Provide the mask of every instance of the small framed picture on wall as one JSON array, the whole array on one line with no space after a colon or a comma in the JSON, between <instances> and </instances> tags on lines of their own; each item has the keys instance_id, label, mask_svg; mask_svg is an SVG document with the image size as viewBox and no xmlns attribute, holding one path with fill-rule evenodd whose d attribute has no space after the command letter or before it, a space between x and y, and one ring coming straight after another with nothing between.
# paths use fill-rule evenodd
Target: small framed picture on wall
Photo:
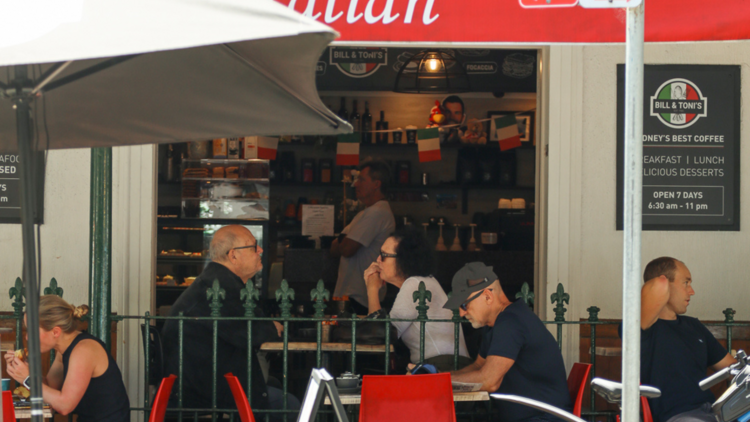
<instances>
[{"instance_id":1,"label":"small framed picture on wall","mask_svg":"<svg viewBox=\"0 0 750 422\"><path fill-rule=\"evenodd\" d=\"M520 140L523 147L535 147L534 129L535 125L534 120L534 111L523 112L509 111L489 111L488 114L489 121L488 128L489 141L498 142L497 132L497 128L495 124L495 119L504 117L511 114L515 115L518 127L518 132L520 135Z\"/></svg>"}]
</instances>

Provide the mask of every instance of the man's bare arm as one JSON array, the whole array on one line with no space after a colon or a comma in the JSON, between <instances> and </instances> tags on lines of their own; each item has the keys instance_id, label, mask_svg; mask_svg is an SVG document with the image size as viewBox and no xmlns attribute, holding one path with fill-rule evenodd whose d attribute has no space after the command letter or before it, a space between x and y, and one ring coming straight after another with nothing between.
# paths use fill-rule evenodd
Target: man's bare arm
<instances>
[{"instance_id":1,"label":"man's bare arm","mask_svg":"<svg viewBox=\"0 0 750 422\"><path fill-rule=\"evenodd\" d=\"M331 246L330 253L333 258L337 258L342 256L348 258L354 256L357 252L363 245L355 241L348 238L349 237L345 237L341 240L337 239L333 241Z\"/></svg>"},{"instance_id":2,"label":"man's bare arm","mask_svg":"<svg viewBox=\"0 0 750 422\"><path fill-rule=\"evenodd\" d=\"M452 377L456 375L467 373L480 370L485 363L485 359L478 355L476 361L460 369L455 371L451 371Z\"/></svg>"},{"instance_id":3,"label":"man's bare arm","mask_svg":"<svg viewBox=\"0 0 750 422\"><path fill-rule=\"evenodd\" d=\"M659 315L666 305L669 299L669 281L666 276L661 275L646 282L642 288L641 295L641 329L645 330L651 327L658 319Z\"/></svg>"},{"instance_id":4,"label":"man's bare arm","mask_svg":"<svg viewBox=\"0 0 750 422\"><path fill-rule=\"evenodd\" d=\"M491 392L495 392L500 386L505 375L515 362L514 360L503 357L491 355L486 360L482 366L477 370L460 373L452 373L452 380L461 382L480 383L482 384L481 390Z\"/></svg>"},{"instance_id":5,"label":"man's bare arm","mask_svg":"<svg viewBox=\"0 0 750 422\"><path fill-rule=\"evenodd\" d=\"M737 360L733 357L732 357L730 353L727 353L727 354L722 360L715 364L709 367L715 371L718 371L727 367L735 363L737 363Z\"/></svg>"}]
</instances>

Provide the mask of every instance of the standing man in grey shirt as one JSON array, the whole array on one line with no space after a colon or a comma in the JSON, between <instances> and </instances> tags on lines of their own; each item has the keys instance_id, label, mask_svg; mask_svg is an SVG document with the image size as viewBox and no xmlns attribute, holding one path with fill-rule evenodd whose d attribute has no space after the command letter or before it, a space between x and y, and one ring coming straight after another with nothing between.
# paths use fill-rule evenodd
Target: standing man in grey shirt
<instances>
[{"instance_id":1,"label":"standing man in grey shirt","mask_svg":"<svg viewBox=\"0 0 750 422\"><path fill-rule=\"evenodd\" d=\"M396 228L393 214L384 194L390 182L390 169L383 161L367 161L359 166L360 172L354 184L357 199L367 207L356 215L350 224L345 227L340 237L333 242L330 250L331 257L341 257L334 297L346 296L350 298L353 311L359 314L366 314L368 303L367 289L363 276L364 272L377 257L384 242ZM381 301L385 295L385 287L380 292Z\"/></svg>"}]
</instances>

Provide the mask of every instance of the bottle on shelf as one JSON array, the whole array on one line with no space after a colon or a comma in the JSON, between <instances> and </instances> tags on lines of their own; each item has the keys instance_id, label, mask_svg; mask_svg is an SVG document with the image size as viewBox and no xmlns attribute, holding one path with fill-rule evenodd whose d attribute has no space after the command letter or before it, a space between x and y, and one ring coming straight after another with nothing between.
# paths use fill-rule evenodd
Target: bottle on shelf
<instances>
[{"instance_id":1,"label":"bottle on shelf","mask_svg":"<svg viewBox=\"0 0 750 422\"><path fill-rule=\"evenodd\" d=\"M341 100L340 107L338 112L338 116L343 120L348 121L349 117L348 110L347 112L346 105L346 101L345 97L342 97Z\"/></svg>"},{"instance_id":2,"label":"bottle on shelf","mask_svg":"<svg viewBox=\"0 0 750 422\"><path fill-rule=\"evenodd\" d=\"M376 130L380 131L381 130L388 130L389 126L388 127L388 122L384 120L384 111L380 110L380 120L376 122ZM388 144L389 133L387 132L377 132L375 138L377 144Z\"/></svg>"},{"instance_id":3,"label":"bottle on shelf","mask_svg":"<svg viewBox=\"0 0 750 422\"><path fill-rule=\"evenodd\" d=\"M354 131L357 132L361 131L361 117L359 113L358 112L358 107L357 100L353 100L353 110L349 118L349 122L352 126Z\"/></svg>"},{"instance_id":4,"label":"bottle on shelf","mask_svg":"<svg viewBox=\"0 0 750 422\"><path fill-rule=\"evenodd\" d=\"M454 224L455 230L455 237L452 244L449 251L462 252L463 250L460 243L459 232L460 224Z\"/></svg>"},{"instance_id":5,"label":"bottle on shelf","mask_svg":"<svg viewBox=\"0 0 750 422\"><path fill-rule=\"evenodd\" d=\"M239 159L240 155L240 138L236 137L232 138L227 138L227 146L228 152L227 157L230 159Z\"/></svg>"},{"instance_id":6,"label":"bottle on shelf","mask_svg":"<svg viewBox=\"0 0 750 422\"><path fill-rule=\"evenodd\" d=\"M362 116L361 121L362 143L367 144L372 144L372 116L369 110L369 105L368 101L365 101L365 106L364 113Z\"/></svg>"},{"instance_id":7,"label":"bottle on shelf","mask_svg":"<svg viewBox=\"0 0 750 422\"><path fill-rule=\"evenodd\" d=\"M442 221L438 223L439 229L439 235L435 249L437 251L446 251L448 250L445 244L443 236L443 226L446 224Z\"/></svg>"}]
</instances>

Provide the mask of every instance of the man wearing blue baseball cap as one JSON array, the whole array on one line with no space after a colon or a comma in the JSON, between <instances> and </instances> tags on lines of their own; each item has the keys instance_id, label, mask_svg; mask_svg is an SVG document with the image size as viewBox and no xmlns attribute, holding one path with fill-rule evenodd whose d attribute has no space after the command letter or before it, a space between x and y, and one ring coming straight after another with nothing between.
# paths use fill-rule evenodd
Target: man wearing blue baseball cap
<instances>
[{"instance_id":1,"label":"man wearing blue baseball cap","mask_svg":"<svg viewBox=\"0 0 750 422\"><path fill-rule=\"evenodd\" d=\"M452 296L443 307L454 310L459 309L460 315L468 320L474 328L490 327L483 339L476 361L461 370L451 372L453 381L481 383L484 391L518 395L533 399L570 411L572 407L568 390L564 362L556 341L540 320L522 300L510 301L501 282L492 267L479 262L472 262L461 268L454 276L452 282ZM527 406L503 401L497 403L500 421L509 422L532 422L561 421L556 417Z\"/></svg>"}]
</instances>

